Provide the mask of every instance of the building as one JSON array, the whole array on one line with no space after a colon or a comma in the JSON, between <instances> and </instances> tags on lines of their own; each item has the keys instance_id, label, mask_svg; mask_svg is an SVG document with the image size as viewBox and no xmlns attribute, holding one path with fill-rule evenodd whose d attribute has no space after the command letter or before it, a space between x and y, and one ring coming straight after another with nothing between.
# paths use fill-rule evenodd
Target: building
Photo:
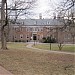
<instances>
[{"instance_id":1,"label":"building","mask_svg":"<svg viewBox=\"0 0 75 75\"><path fill-rule=\"evenodd\" d=\"M17 23L14 24L10 23L9 24L9 33L8 40L12 42L14 41L15 42L27 42L35 40L32 38L36 37L36 41L40 41L39 42L41 41L43 37L47 37L50 36L56 39L58 43L73 43L73 41L70 31L66 30L64 30L61 28L65 25L64 24L63 22L58 20L59 19L19 19L18 18Z\"/></svg>"}]
</instances>

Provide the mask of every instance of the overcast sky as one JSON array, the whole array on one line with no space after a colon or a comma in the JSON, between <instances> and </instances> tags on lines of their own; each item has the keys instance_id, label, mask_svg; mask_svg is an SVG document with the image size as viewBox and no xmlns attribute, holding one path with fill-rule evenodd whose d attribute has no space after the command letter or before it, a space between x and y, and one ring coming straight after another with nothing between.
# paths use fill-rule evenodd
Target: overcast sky
<instances>
[{"instance_id":1,"label":"overcast sky","mask_svg":"<svg viewBox=\"0 0 75 75\"><path fill-rule=\"evenodd\" d=\"M36 8L35 7L33 11L36 15L31 16L31 18L39 18L39 15L41 13L43 18L51 18L53 16L54 10L57 7L60 1L62 1L62 0L39 0L37 1L37 5ZM15 0L7 0L8 1L8 3L11 3L11 1L15 1ZM0 0L1 1L1 0ZM10 2L9 2L10 1Z\"/></svg>"},{"instance_id":2,"label":"overcast sky","mask_svg":"<svg viewBox=\"0 0 75 75\"><path fill-rule=\"evenodd\" d=\"M35 8L36 11L35 12L37 13L37 17L39 13L41 13L43 18L48 18L52 17L55 9L55 7L56 9L61 0L38 0L38 5L36 9Z\"/></svg>"}]
</instances>

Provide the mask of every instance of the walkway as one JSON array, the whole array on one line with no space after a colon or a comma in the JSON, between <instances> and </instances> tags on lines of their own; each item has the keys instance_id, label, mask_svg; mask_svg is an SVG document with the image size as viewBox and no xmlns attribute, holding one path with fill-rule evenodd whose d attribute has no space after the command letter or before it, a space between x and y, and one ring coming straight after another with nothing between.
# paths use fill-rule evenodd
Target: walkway
<instances>
[{"instance_id":1,"label":"walkway","mask_svg":"<svg viewBox=\"0 0 75 75\"><path fill-rule=\"evenodd\" d=\"M8 71L7 70L0 66L0 75L14 75Z\"/></svg>"},{"instance_id":2,"label":"walkway","mask_svg":"<svg viewBox=\"0 0 75 75\"><path fill-rule=\"evenodd\" d=\"M59 53L64 54L68 54L75 55L75 53L69 52L57 51L53 51L41 49L32 47L33 44L34 46L34 43L32 41L30 44L30 41L26 47L29 48L33 49L33 50L45 52L52 53L57 53L58 54Z\"/></svg>"}]
</instances>

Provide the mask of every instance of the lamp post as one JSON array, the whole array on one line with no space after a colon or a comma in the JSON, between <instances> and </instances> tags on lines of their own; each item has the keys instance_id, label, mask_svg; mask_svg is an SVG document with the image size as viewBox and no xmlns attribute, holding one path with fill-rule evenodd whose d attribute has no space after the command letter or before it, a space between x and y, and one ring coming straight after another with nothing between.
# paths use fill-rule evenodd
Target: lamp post
<instances>
[{"instance_id":1,"label":"lamp post","mask_svg":"<svg viewBox=\"0 0 75 75\"><path fill-rule=\"evenodd\" d=\"M52 30L50 26L49 28L45 28L49 30L48 32L49 34L49 48L51 51L51 43L52 37L51 32Z\"/></svg>"},{"instance_id":2,"label":"lamp post","mask_svg":"<svg viewBox=\"0 0 75 75\"><path fill-rule=\"evenodd\" d=\"M49 39L50 51L51 49L51 41L52 37L51 32L52 30L50 26L49 31Z\"/></svg>"},{"instance_id":3,"label":"lamp post","mask_svg":"<svg viewBox=\"0 0 75 75\"><path fill-rule=\"evenodd\" d=\"M51 34L49 38L50 38L50 51L51 49Z\"/></svg>"}]
</instances>

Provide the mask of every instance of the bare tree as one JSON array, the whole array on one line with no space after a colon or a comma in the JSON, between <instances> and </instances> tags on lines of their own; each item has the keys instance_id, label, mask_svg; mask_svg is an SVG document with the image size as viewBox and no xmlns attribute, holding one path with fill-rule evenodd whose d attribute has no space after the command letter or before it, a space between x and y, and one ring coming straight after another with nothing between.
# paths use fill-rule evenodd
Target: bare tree
<instances>
[{"instance_id":1,"label":"bare tree","mask_svg":"<svg viewBox=\"0 0 75 75\"><path fill-rule=\"evenodd\" d=\"M13 18L16 22L16 19L20 18L22 15L24 19L24 16L28 15L32 15L33 13L29 11L34 9L32 8L36 7L34 6L36 2L36 0L32 0L22 1L18 0L13 2L14 4L9 6L8 10L9 14L10 17L14 17Z\"/></svg>"},{"instance_id":2,"label":"bare tree","mask_svg":"<svg viewBox=\"0 0 75 75\"><path fill-rule=\"evenodd\" d=\"M1 42L2 46L1 49L5 49L3 50L7 49L6 42L6 30L5 32L6 28L4 27L6 27L8 23L7 18L7 0L2 0L1 11ZM6 7L6 12L5 10Z\"/></svg>"},{"instance_id":3,"label":"bare tree","mask_svg":"<svg viewBox=\"0 0 75 75\"><path fill-rule=\"evenodd\" d=\"M1 49L6 50L7 49L7 30L10 30L8 29L8 17L9 15L12 15L10 14L12 11L15 11L15 15L12 16L15 16L15 22L16 22L16 20L18 18L18 16L26 14L24 11L26 11L27 9L30 9L30 7L32 7L32 4L35 2L34 0L30 0L30 1L21 1L19 0L14 4L14 6L12 5L12 6L7 8L7 0L3 0L1 1L1 44L2 46L1 46ZM12 14L14 14L13 12ZM23 4L26 4L26 5ZM21 5L24 5L24 6ZM7 12L7 11L9 11ZM29 13L27 12L27 13ZM24 6L25 6L25 7Z\"/></svg>"},{"instance_id":4,"label":"bare tree","mask_svg":"<svg viewBox=\"0 0 75 75\"><path fill-rule=\"evenodd\" d=\"M61 28L65 31L66 29L68 33L69 32L70 33L73 40L73 44L74 43L75 33L75 0L64 0L61 4L60 8L59 6L57 10L58 12L59 10L58 14L60 19L57 19L62 22L63 22L64 26ZM67 30L68 28L69 30L70 31Z\"/></svg>"},{"instance_id":5,"label":"bare tree","mask_svg":"<svg viewBox=\"0 0 75 75\"><path fill-rule=\"evenodd\" d=\"M64 46L63 43L59 43L58 46L59 50L62 50L63 46Z\"/></svg>"}]
</instances>

